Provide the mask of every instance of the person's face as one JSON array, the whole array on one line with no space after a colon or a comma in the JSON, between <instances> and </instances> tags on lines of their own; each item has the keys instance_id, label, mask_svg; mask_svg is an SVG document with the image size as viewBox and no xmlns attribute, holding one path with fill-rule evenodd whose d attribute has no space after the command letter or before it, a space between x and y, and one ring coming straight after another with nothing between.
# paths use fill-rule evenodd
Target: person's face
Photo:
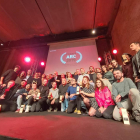
<instances>
[{"instance_id":1,"label":"person's face","mask_svg":"<svg viewBox=\"0 0 140 140\"><path fill-rule=\"evenodd\" d=\"M9 83L8 81L7 88L10 88L14 86L16 84L12 81L10 81Z\"/></svg>"},{"instance_id":2,"label":"person's face","mask_svg":"<svg viewBox=\"0 0 140 140\"><path fill-rule=\"evenodd\" d=\"M47 85L48 81L49 80L45 79L43 81L43 85Z\"/></svg>"},{"instance_id":3,"label":"person's face","mask_svg":"<svg viewBox=\"0 0 140 140\"><path fill-rule=\"evenodd\" d=\"M103 78L102 77L101 73L97 73L97 78L99 79Z\"/></svg>"},{"instance_id":4,"label":"person's face","mask_svg":"<svg viewBox=\"0 0 140 140\"><path fill-rule=\"evenodd\" d=\"M22 81L21 84L21 86L24 86L22 87L26 86L27 82L26 81Z\"/></svg>"},{"instance_id":5,"label":"person's face","mask_svg":"<svg viewBox=\"0 0 140 140\"><path fill-rule=\"evenodd\" d=\"M33 71L29 70L27 71L27 75L31 75L31 72Z\"/></svg>"},{"instance_id":6,"label":"person's face","mask_svg":"<svg viewBox=\"0 0 140 140\"><path fill-rule=\"evenodd\" d=\"M71 73L68 73L68 77L71 77Z\"/></svg>"},{"instance_id":7,"label":"person's face","mask_svg":"<svg viewBox=\"0 0 140 140\"><path fill-rule=\"evenodd\" d=\"M102 66L102 70L105 71L106 71L106 67L104 66Z\"/></svg>"},{"instance_id":8,"label":"person's face","mask_svg":"<svg viewBox=\"0 0 140 140\"><path fill-rule=\"evenodd\" d=\"M114 71L114 73L113 74L116 79L119 80L123 77L123 73L119 71Z\"/></svg>"},{"instance_id":9,"label":"person's face","mask_svg":"<svg viewBox=\"0 0 140 140\"><path fill-rule=\"evenodd\" d=\"M128 55L126 55L127 60L130 61L130 56Z\"/></svg>"},{"instance_id":10,"label":"person's face","mask_svg":"<svg viewBox=\"0 0 140 140\"><path fill-rule=\"evenodd\" d=\"M35 73L34 78L38 78L38 73Z\"/></svg>"},{"instance_id":11,"label":"person's face","mask_svg":"<svg viewBox=\"0 0 140 140\"><path fill-rule=\"evenodd\" d=\"M37 87L37 85L36 84L32 84L32 89L36 89Z\"/></svg>"},{"instance_id":12,"label":"person's face","mask_svg":"<svg viewBox=\"0 0 140 140\"><path fill-rule=\"evenodd\" d=\"M72 78L71 81L72 86L73 85L76 84L76 80Z\"/></svg>"},{"instance_id":13,"label":"person's face","mask_svg":"<svg viewBox=\"0 0 140 140\"><path fill-rule=\"evenodd\" d=\"M61 77L61 78L65 78L65 76L62 72Z\"/></svg>"},{"instance_id":14,"label":"person's face","mask_svg":"<svg viewBox=\"0 0 140 140\"><path fill-rule=\"evenodd\" d=\"M41 73L38 73L38 77L41 77Z\"/></svg>"},{"instance_id":15,"label":"person's face","mask_svg":"<svg viewBox=\"0 0 140 140\"><path fill-rule=\"evenodd\" d=\"M17 67L15 67L14 70L16 72L18 72L20 69Z\"/></svg>"},{"instance_id":16,"label":"person's face","mask_svg":"<svg viewBox=\"0 0 140 140\"><path fill-rule=\"evenodd\" d=\"M49 75L46 75L46 78L49 79Z\"/></svg>"},{"instance_id":17,"label":"person's face","mask_svg":"<svg viewBox=\"0 0 140 140\"><path fill-rule=\"evenodd\" d=\"M94 71L93 67L89 67L89 71L92 72Z\"/></svg>"},{"instance_id":18,"label":"person's face","mask_svg":"<svg viewBox=\"0 0 140 140\"><path fill-rule=\"evenodd\" d=\"M44 74L42 74L42 78L45 78L47 76Z\"/></svg>"},{"instance_id":19,"label":"person's face","mask_svg":"<svg viewBox=\"0 0 140 140\"><path fill-rule=\"evenodd\" d=\"M30 89L31 85L30 87L30 84L27 84L26 87L27 90Z\"/></svg>"},{"instance_id":20,"label":"person's face","mask_svg":"<svg viewBox=\"0 0 140 140\"><path fill-rule=\"evenodd\" d=\"M97 67L96 72L100 72L102 71L98 68Z\"/></svg>"},{"instance_id":21,"label":"person's face","mask_svg":"<svg viewBox=\"0 0 140 140\"><path fill-rule=\"evenodd\" d=\"M80 70L78 68L76 71L77 74L80 74Z\"/></svg>"},{"instance_id":22,"label":"person's face","mask_svg":"<svg viewBox=\"0 0 140 140\"><path fill-rule=\"evenodd\" d=\"M53 88L56 88L57 86L56 82L53 82L52 85Z\"/></svg>"},{"instance_id":23,"label":"person's face","mask_svg":"<svg viewBox=\"0 0 140 140\"><path fill-rule=\"evenodd\" d=\"M133 43L130 45L130 49L133 51L135 51L137 49L138 45L138 44Z\"/></svg>"},{"instance_id":24,"label":"person's face","mask_svg":"<svg viewBox=\"0 0 140 140\"><path fill-rule=\"evenodd\" d=\"M56 72L54 72L54 76L57 76L59 74Z\"/></svg>"},{"instance_id":25,"label":"person's face","mask_svg":"<svg viewBox=\"0 0 140 140\"><path fill-rule=\"evenodd\" d=\"M87 78L83 78L83 84L87 84L88 82Z\"/></svg>"},{"instance_id":26,"label":"person's face","mask_svg":"<svg viewBox=\"0 0 140 140\"><path fill-rule=\"evenodd\" d=\"M83 69L81 69L81 74L84 74L85 72L85 70Z\"/></svg>"},{"instance_id":27,"label":"person's face","mask_svg":"<svg viewBox=\"0 0 140 140\"><path fill-rule=\"evenodd\" d=\"M62 85L66 85L66 79L64 77L62 80Z\"/></svg>"},{"instance_id":28,"label":"person's face","mask_svg":"<svg viewBox=\"0 0 140 140\"><path fill-rule=\"evenodd\" d=\"M112 66L115 66L113 67L117 66L117 62L116 61L112 61Z\"/></svg>"},{"instance_id":29,"label":"person's face","mask_svg":"<svg viewBox=\"0 0 140 140\"><path fill-rule=\"evenodd\" d=\"M101 86L101 81L97 80L96 83L96 85L99 89Z\"/></svg>"},{"instance_id":30,"label":"person's face","mask_svg":"<svg viewBox=\"0 0 140 140\"><path fill-rule=\"evenodd\" d=\"M53 78L52 77L51 73L49 76L49 79Z\"/></svg>"},{"instance_id":31,"label":"person's face","mask_svg":"<svg viewBox=\"0 0 140 140\"><path fill-rule=\"evenodd\" d=\"M113 69L113 66L112 65L108 65L109 69Z\"/></svg>"}]
</instances>

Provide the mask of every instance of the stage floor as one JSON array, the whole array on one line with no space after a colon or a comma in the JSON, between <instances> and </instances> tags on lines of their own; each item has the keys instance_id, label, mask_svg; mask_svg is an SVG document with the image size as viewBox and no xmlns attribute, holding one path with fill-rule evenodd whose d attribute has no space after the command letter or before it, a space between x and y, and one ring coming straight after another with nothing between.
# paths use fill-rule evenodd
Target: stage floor
<instances>
[{"instance_id":1,"label":"stage floor","mask_svg":"<svg viewBox=\"0 0 140 140\"><path fill-rule=\"evenodd\" d=\"M140 124L135 122L131 120L131 125L125 125L121 122L117 122L113 120L105 120L107 119L86 116L74 114L70 114L59 112L55 113L53 112L49 113L45 111L46 112L24 113L20 114L18 113L8 112L4 113L0 112L0 135L2 135L17 138L31 140L93 140L91 139L98 140L139 140L140 138Z\"/></svg>"}]
</instances>

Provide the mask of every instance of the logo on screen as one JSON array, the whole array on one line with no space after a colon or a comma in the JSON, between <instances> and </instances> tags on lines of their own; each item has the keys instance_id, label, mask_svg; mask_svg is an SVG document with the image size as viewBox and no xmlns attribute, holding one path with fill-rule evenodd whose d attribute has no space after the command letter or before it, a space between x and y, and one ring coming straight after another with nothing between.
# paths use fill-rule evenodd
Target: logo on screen
<instances>
[{"instance_id":1,"label":"logo on screen","mask_svg":"<svg viewBox=\"0 0 140 140\"><path fill-rule=\"evenodd\" d=\"M60 59L63 64L69 63L70 62L74 62L79 63L82 59L82 54L80 52L76 51L76 53L66 53L66 52L61 55Z\"/></svg>"}]
</instances>

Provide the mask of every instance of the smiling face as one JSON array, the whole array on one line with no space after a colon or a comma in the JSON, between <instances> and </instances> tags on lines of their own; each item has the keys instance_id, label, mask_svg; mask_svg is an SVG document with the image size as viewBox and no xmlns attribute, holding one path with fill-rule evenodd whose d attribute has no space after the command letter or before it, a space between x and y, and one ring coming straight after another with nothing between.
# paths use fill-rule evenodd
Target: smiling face
<instances>
[{"instance_id":1,"label":"smiling face","mask_svg":"<svg viewBox=\"0 0 140 140\"><path fill-rule=\"evenodd\" d=\"M57 86L56 82L53 82L52 84L52 88L56 88Z\"/></svg>"},{"instance_id":2,"label":"smiling face","mask_svg":"<svg viewBox=\"0 0 140 140\"><path fill-rule=\"evenodd\" d=\"M120 80L121 80L122 76L123 78L123 73L121 71L117 70L113 72L113 74L115 78L115 79Z\"/></svg>"},{"instance_id":3,"label":"smiling face","mask_svg":"<svg viewBox=\"0 0 140 140\"><path fill-rule=\"evenodd\" d=\"M96 85L99 89L101 86L101 81L99 80L96 81Z\"/></svg>"}]
</instances>

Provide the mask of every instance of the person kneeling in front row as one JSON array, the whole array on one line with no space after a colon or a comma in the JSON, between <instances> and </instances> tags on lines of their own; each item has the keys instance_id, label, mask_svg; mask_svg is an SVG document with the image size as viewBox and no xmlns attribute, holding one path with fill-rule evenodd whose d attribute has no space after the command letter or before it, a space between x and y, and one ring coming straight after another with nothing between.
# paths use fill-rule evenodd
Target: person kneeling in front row
<instances>
[{"instance_id":1,"label":"person kneeling in front row","mask_svg":"<svg viewBox=\"0 0 140 140\"><path fill-rule=\"evenodd\" d=\"M120 121L122 120L122 116L121 109L132 110L132 114L136 121L139 122L140 122L140 94L138 90L135 85L130 78L125 78L123 77L123 73L119 70L114 70L113 74L117 81L113 83L112 88L112 92L113 98L117 105L115 107L113 113L113 118L118 121Z\"/></svg>"}]
</instances>

